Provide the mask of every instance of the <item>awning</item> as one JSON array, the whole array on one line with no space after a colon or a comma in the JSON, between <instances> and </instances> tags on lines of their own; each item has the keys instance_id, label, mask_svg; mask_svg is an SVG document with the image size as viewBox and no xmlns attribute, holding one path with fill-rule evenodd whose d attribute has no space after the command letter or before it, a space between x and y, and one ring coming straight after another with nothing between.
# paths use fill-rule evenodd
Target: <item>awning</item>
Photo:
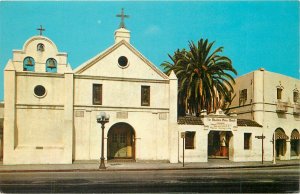
<instances>
[{"instance_id":1,"label":"awning","mask_svg":"<svg viewBox=\"0 0 300 194\"><path fill-rule=\"evenodd\" d=\"M289 138L284 132L279 130L280 131L276 131L275 134L275 139L281 139L288 140Z\"/></svg>"},{"instance_id":2,"label":"awning","mask_svg":"<svg viewBox=\"0 0 300 194\"><path fill-rule=\"evenodd\" d=\"M300 138L299 132L296 130L294 130L291 135L291 140L299 140Z\"/></svg>"}]
</instances>

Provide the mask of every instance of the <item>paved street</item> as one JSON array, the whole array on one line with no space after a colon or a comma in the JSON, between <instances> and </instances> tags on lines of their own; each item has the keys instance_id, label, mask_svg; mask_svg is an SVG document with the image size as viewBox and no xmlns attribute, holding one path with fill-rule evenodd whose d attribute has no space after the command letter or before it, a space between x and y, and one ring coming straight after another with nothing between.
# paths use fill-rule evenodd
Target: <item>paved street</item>
<instances>
[{"instance_id":1,"label":"paved street","mask_svg":"<svg viewBox=\"0 0 300 194\"><path fill-rule=\"evenodd\" d=\"M0 173L0 186L1 192L7 193L8 192L45 192L49 193L66 192L73 192L82 193L93 192L97 193L106 192L244 192L299 192L299 167L295 166L293 167L269 167L261 168L221 169L173 170L128 171L101 171L79 172L30 172Z\"/></svg>"}]
</instances>

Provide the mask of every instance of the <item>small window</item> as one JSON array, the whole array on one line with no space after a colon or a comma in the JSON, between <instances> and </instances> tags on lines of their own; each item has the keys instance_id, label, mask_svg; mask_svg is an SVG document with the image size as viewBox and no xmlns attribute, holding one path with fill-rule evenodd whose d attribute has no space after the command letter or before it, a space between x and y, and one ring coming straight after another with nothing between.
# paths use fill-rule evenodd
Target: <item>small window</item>
<instances>
[{"instance_id":1,"label":"small window","mask_svg":"<svg viewBox=\"0 0 300 194\"><path fill-rule=\"evenodd\" d=\"M144 106L150 106L150 86L141 86L141 105Z\"/></svg>"},{"instance_id":2,"label":"small window","mask_svg":"<svg viewBox=\"0 0 300 194\"><path fill-rule=\"evenodd\" d=\"M93 104L96 105L102 105L102 84L93 84Z\"/></svg>"},{"instance_id":3,"label":"small window","mask_svg":"<svg viewBox=\"0 0 300 194\"><path fill-rule=\"evenodd\" d=\"M121 56L120 58L119 56L118 63L119 65L124 68L125 66L126 68L128 64L128 60L127 57L123 56Z\"/></svg>"},{"instance_id":4,"label":"small window","mask_svg":"<svg viewBox=\"0 0 300 194\"><path fill-rule=\"evenodd\" d=\"M38 86L35 86L34 90L34 94L38 97L44 97L46 93L46 91L45 87L41 85L36 85Z\"/></svg>"},{"instance_id":5,"label":"small window","mask_svg":"<svg viewBox=\"0 0 300 194\"><path fill-rule=\"evenodd\" d=\"M244 133L244 149L247 150L251 149L251 138L252 134L250 133Z\"/></svg>"},{"instance_id":6,"label":"small window","mask_svg":"<svg viewBox=\"0 0 300 194\"><path fill-rule=\"evenodd\" d=\"M187 131L185 133L185 149L195 149L194 142L195 136L195 132Z\"/></svg>"},{"instance_id":7,"label":"small window","mask_svg":"<svg viewBox=\"0 0 300 194\"><path fill-rule=\"evenodd\" d=\"M31 57L26 57L23 62L23 71L34 71L35 62L33 58Z\"/></svg>"},{"instance_id":8,"label":"small window","mask_svg":"<svg viewBox=\"0 0 300 194\"><path fill-rule=\"evenodd\" d=\"M282 90L284 89L280 88L277 88L277 99L280 100L282 99Z\"/></svg>"},{"instance_id":9,"label":"small window","mask_svg":"<svg viewBox=\"0 0 300 194\"><path fill-rule=\"evenodd\" d=\"M240 94L239 99L240 105L243 104L245 104L247 100L247 89L244 89L240 91Z\"/></svg>"},{"instance_id":10,"label":"small window","mask_svg":"<svg viewBox=\"0 0 300 194\"><path fill-rule=\"evenodd\" d=\"M42 52L45 50L44 44L40 43L37 45L37 51Z\"/></svg>"},{"instance_id":11,"label":"small window","mask_svg":"<svg viewBox=\"0 0 300 194\"><path fill-rule=\"evenodd\" d=\"M298 91L294 91L293 94L293 102L296 103L298 102L299 98L299 92Z\"/></svg>"},{"instance_id":12,"label":"small window","mask_svg":"<svg viewBox=\"0 0 300 194\"><path fill-rule=\"evenodd\" d=\"M50 72L55 73L57 72L57 61L53 58L49 58L46 62L46 72Z\"/></svg>"}]
</instances>

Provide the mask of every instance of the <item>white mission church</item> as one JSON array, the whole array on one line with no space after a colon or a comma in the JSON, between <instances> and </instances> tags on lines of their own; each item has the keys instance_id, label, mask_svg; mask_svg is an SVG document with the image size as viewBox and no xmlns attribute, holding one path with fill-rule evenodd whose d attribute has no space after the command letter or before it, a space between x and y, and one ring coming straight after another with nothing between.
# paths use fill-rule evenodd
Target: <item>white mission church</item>
<instances>
[{"instance_id":1,"label":"white mission church","mask_svg":"<svg viewBox=\"0 0 300 194\"><path fill-rule=\"evenodd\" d=\"M59 51L53 41L43 35L33 36L26 41L21 50L13 50L13 58L7 62L4 72L4 117L2 145L3 164L69 164L76 160L99 160L101 154L102 140L101 126L96 120L97 115L102 111L110 115L109 122L105 124L104 137L104 154L105 160L125 159L134 161L145 160L159 160L173 163L182 162L182 152L185 148L185 162L207 162L209 158L224 158L234 161L260 161L262 156L261 144L262 140L254 137L266 134L265 143L266 145L264 159L269 161L273 159L273 147L278 152L284 148L271 146L272 135L276 128L267 134L265 124L252 117L244 117L240 120L236 114L226 115L220 110L215 114L202 113L201 117L188 116L184 117L177 117L177 93L178 81L173 71L169 77L162 72L135 48L130 43L130 31L126 29L122 19L120 28L115 31L113 45L73 70L67 60L67 53ZM299 158L299 117L291 122L296 130L293 137L296 142L294 148L295 158ZM291 134L284 136L282 134L275 139L287 141L286 144L290 144ZM185 132L185 141L184 146L181 136L181 132ZM295 80L296 85L299 89L299 80ZM289 154L292 152L288 151L281 154ZM293 158L288 156L283 159Z\"/></svg>"}]
</instances>

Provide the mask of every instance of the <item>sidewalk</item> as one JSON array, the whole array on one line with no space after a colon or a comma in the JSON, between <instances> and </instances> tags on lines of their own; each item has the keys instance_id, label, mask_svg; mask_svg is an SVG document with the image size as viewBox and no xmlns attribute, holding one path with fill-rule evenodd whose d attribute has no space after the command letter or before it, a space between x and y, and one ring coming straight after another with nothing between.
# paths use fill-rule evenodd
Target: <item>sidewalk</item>
<instances>
[{"instance_id":1,"label":"sidewalk","mask_svg":"<svg viewBox=\"0 0 300 194\"><path fill-rule=\"evenodd\" d=\"M106 163L107 171L135 171L158 170L172 170L195 169L213 169L236 168L252 168L271 167L294 166L298 166L300 170L300 160L276 161L276 164L271 163L273 162L268 161L263 164L260 162L233 162L228 160L220 159L209 159L208 162L202 163L185 163L185 167L183 167L182 163L174 164L162 161L148 161L126 162L112 162ZM1 161L0 165L0 173L11 172L62 172L85 171L98 171L99 165L99 161L76 161L72 164L40 164L18 165L3 165Z\"/></svg>"}]
</instances>

